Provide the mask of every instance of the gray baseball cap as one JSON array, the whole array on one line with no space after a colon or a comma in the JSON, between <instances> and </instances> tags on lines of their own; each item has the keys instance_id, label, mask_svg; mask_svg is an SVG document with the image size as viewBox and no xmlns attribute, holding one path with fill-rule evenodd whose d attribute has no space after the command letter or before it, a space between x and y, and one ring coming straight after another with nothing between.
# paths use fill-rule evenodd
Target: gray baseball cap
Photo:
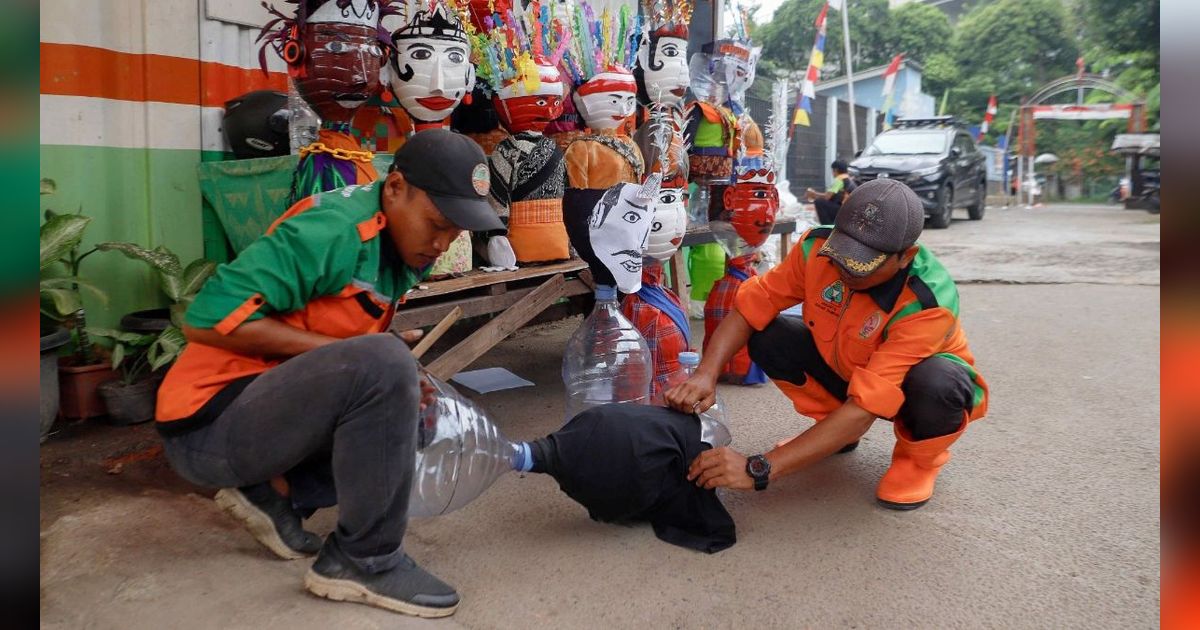
<instances>
[{"instance_id":1,"label":"gray baseball cap","mask_svg":"<svg viewBox=\"0 0 1200 630\"><path fill-rule=\"evenodd\" d=\"M924 225L924 211L921 201L909 187L893 179L877 179L859 186L849 195L836 215L834 230L818 253L831 259L853 276L866 277L879 268L889 255L903 252L916 243Z\"/></svg>"},{"instance_id":2,"label":"gray baseball cap","mask_svg":"<svg viewBox=\"0 0 1200 630\"><path fill-rule=\"evenodd\" d=\"M440 212L452 223L463 230L476 231L505 230L504 225L487 200L490 187L490 173L483 150L470 138L445 129L430 129L414 133L395 154L389 171L399 171L407 182L426 193Z\"/></svg>"}]
</instances>

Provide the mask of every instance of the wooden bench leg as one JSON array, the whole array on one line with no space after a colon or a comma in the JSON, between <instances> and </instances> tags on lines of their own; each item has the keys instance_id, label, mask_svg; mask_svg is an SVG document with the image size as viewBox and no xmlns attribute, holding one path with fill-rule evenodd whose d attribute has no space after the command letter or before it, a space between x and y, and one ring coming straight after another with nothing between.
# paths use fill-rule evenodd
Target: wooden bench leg
<instances>
[{"instance_id":1,"label":"wooden bench leg","mask_svg":"<svg viewBox=\"0 0 1200 630\"><path fill-rule=\"evenodd\" d=\"M564 274L556 274L545 282L519 302L508 308L454 347L439 357L428 366L427 370L436 377L442 380L447 380L469 365L501 341L554 303L562 296L566 283Z\"/></svg>"},{"instance_id":2,"label":"wooden bench leg","mask_svg":"<svg viewBox=\"0 0 1200 630\"><path fill-rule=\"evenodd\" d=\"M671 274L671 278L670 287L677 296L683 296L689 284L690 280L687 276L687 272L682 248L679 248L669 260L669 267Z\"/></svg>"}]
</instances>

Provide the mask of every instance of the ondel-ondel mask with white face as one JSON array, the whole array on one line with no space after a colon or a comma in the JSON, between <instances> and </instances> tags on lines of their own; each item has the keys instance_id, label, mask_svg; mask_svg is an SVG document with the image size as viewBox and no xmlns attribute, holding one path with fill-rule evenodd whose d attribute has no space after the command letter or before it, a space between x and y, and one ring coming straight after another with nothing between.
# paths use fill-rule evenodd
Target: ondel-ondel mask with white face
<instances>
[{"instance_id":1,"label":"ondel-ondel mask with white face","mask_svg":"<svg viewBox=\"0 0 1200 630\"><path fill-rule=\"evenodd\" d=\"M682 105L690 82L690 76L687 57L687 39L667 35L653 36L638 49L638 63L641 69L646 93L650 100L678 107Z\"/></svg>"},{"instance_id":2,"label":"ondel-ondel mask with white face","mask_svg":"<svg viewBox=\"0 0 1200 630\"><path fill-rule=\"evenodd\" d=\"M630 72L623 70L612 70L598 74L585 82L573 94L574 102L578 111L588 127L595 131L614 130L621 126L636 110L636 82Z\"/></svg>"},{"instance_id":3,"label":"ondel-ondel mask with white face","mask_svg":"<svg viewBox=\"0 0 1200 630\"><path fill-rule=\"evenodd\" d=\"M678 250L687 227L686 197L682 188L661 188L658 194L658 201L655 208L646 247L646 255L661 262L670 259Z\"/></svg>"},{"instance_id":4,"label":"ondel-ondel mask with white face","mask_svg":"<svg viewBox=\"0 0 1200 630\"><path fill-rule=\"evenodd\" d=\"M642 259L654 215L658 192L658 183L653 181L645 185L626 183L618 184L608 189L592 211L589 220L589 241L594 256L612 275L619 290L625 293L634 293L641 288Z\"/></svg>"},{"instance_id":5,"label":"ondel-ondel mask with white face","mask_svg":"<svg viewBox=\"0 0 1200 630\"><path fill-rule=\"evenodd\" d=\"M393 37L396 53L391 65L389 83L400 104L416 123L439 123L449 118L453 110L473 88L475 83L475 67L470 61L470 44L466 33L456 15L439 2L430 10L417 11L409 23L395 32Z\"/></svg>"}]
</instances>

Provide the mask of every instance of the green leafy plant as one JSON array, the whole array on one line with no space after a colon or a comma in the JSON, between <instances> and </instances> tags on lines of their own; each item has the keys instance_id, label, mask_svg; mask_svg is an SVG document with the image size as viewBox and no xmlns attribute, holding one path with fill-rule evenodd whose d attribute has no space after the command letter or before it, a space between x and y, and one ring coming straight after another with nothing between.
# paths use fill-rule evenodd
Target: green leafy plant
<instances>
[{"instance_id":1,"label":"green leafy plant","mask_svg":"<svg viewBox=\"0 0 1200 630\"><path fill-rule=\"evenodd\" d=\"M179 257L164 246L159 246L151 250L132 243L122 242L106 242L96 245L99 251L116 251L133 260L139 260L147 264L158 274L163 292L171 301L171 319L174 327L181 327L184 313L204 283L216 270L216 263L202 258L193 261L186 266L182 265Z\"/></svg>"},{"instance_id":2,"label":"green leafy plant","mask_svg":"<svg viewBox=\"0 0 1200 630\"><path fill-rule=\"evenodd\" d=\"M186 340L182 332L177 327L171 327L157 334L136 333L103 328L89 328L88 332L93 336L107 338L113 341L113 348L111 358L112 368L120 372L122 385L131 385L173 362L186 346Z\"/></svg>"},{"instance_id":3,"label":"green leafy plant","mask_svg":"<svg viewBox=\"0 0 1200 630\"><path fill-rule=\"evenodd\" d=\"M102 290L79 276L83 260L98 250L93 248L81 253L80 248L83 235L92 218L82 215L82 208L74 214L63 214L47 209L40 230L39 279L40 311L49 320L62 323L74 331L76 347L76 361L81 364L90 364L94 359L94 352L86 331L86 316L81 295L85 291L101 302L107 302L107 296ZM40 190L41 195L53 194L57 189L54 180L42 178Z\"/></svg>"}]
</instances>

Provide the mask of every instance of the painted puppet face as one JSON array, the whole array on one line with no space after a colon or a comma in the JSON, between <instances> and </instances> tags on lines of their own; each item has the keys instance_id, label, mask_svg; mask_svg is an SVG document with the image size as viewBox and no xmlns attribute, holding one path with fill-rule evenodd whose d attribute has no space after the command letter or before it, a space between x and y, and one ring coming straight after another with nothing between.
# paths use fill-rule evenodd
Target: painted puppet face
<instances>
[{"instance_id":1,"label":"painted puppet face","mask_svg":"<svg viewBox=\"0 0 1200 630\"><path fill-rule=\"evenodd\" d=\"M379 43L375 27L341 22L314 22L310 19L304 28L302 37L304 50L303 71L295 80L298 92L322 119L329 122L349 122L358 108L378 92L380 68L383 58L383 50ZM337 5L334 1L324 6Z\"/></svg>"},{"instance_id":2,"label":"painted puppet face","mask_svg":"<svg viewBox=\"0 0 1200 630\"><path fill-rule=\"evenodd\" d=\"M690 83L690 77L686 53L688 40L670 36L653 37L650 44L639 49L638 60L643 72L643 79L646 92L651 101L677 106L681 106Z\"/></svg>"},{"instance_id":3,"label":"painted puppet face","mask_svg":"<svg viewBox=\"0 0 1200 630\"><path fill-rule=\"evenodd\" d=\"M756 176L745 178L725 190L723 199L726 209L722 214L720 221L713 222L713 232L718 234L718 241L731 257L738 257L755 251L763 245L773 229L779 205L778 192L774 185L774 173L764 170L758 172Z\"/></svg>"},{"instance_id":4,"label":"painted puppet face","mask_svg":"<svg viewBox=\"0 0 1200 630\"><path fill-rule=\"evenodd\" d=\"M558 69L546 60L538 60L539 83L532 91L528 91L528 86L524 81L518 80L502 88L493 99L497 112L504 127L513 133L524 132L533 132L542 133L550 122L562 115L564 98L563 90L564 86Z\"/></svg>"},{"instance_id":5,"label":"painted puppet face","mask_svg":"<svg viewBox=\"0 0 1200 630\"><path fill-rule=\"evenodd\" d=\"M439 4L432 13L420 10L410 23L393 35L396 53L391 70L390 85L400 104L414 121L424 123L438 123L447 119L461 101L473 88L475 80L474 66L470 62L470 45L458 19Z\"/></svg>"},{"instance_id":6,"label":"painted puppet face","mask_svg":"<svg viewBox=\"0 0 1200 630\"><path fill-rule=\"evenodd\" d=\"M744 43L727 40L721 40L717 46L717 52L712 59L712 72L716 81L724 86L730 99L736 102L741 102L744 98L746 91L755 79L757 62L761 51L761 47L751 47Z\"/></svg>"},{"instance_id":7,"label":"painted puppet face","mask_svg":"<svg viewBox=\"0 0 1200 630\"><path fill-rule=\"evenodd\" d=\"M663 188L659 192L646 248L646 255L661 261L669 260L675 253L680 245L687 226L686 196L683 188Z\"/></svg>"},{"instance_id":8,"label":"painted puppet face","mask_svg":"<svg viewBox=\"0 0 1200 630\"><path fill-rule=\"evenodd\" d=\"M611 130L618 128L634 113L636 106L636 84L631 74L624 70L600 73L583 84L574 94L575 104L586 125L594 131Z\"/></svg>"},{"instance_id":9,"label":"painted puppet face","mask_svg":"<svg viewBox=\"0 0 1200 630\"><path fill-rule=\"evenodd\" d=\"M609 188L591 212L589 223L589 241L596 260L588 262L602 264L614 277L618 289L625 293L633 293L641 288L642 259L655 210L655 204L658 194L656 187L646 187L636 184L623 183Z\"/></svg>"}]
</instances>

